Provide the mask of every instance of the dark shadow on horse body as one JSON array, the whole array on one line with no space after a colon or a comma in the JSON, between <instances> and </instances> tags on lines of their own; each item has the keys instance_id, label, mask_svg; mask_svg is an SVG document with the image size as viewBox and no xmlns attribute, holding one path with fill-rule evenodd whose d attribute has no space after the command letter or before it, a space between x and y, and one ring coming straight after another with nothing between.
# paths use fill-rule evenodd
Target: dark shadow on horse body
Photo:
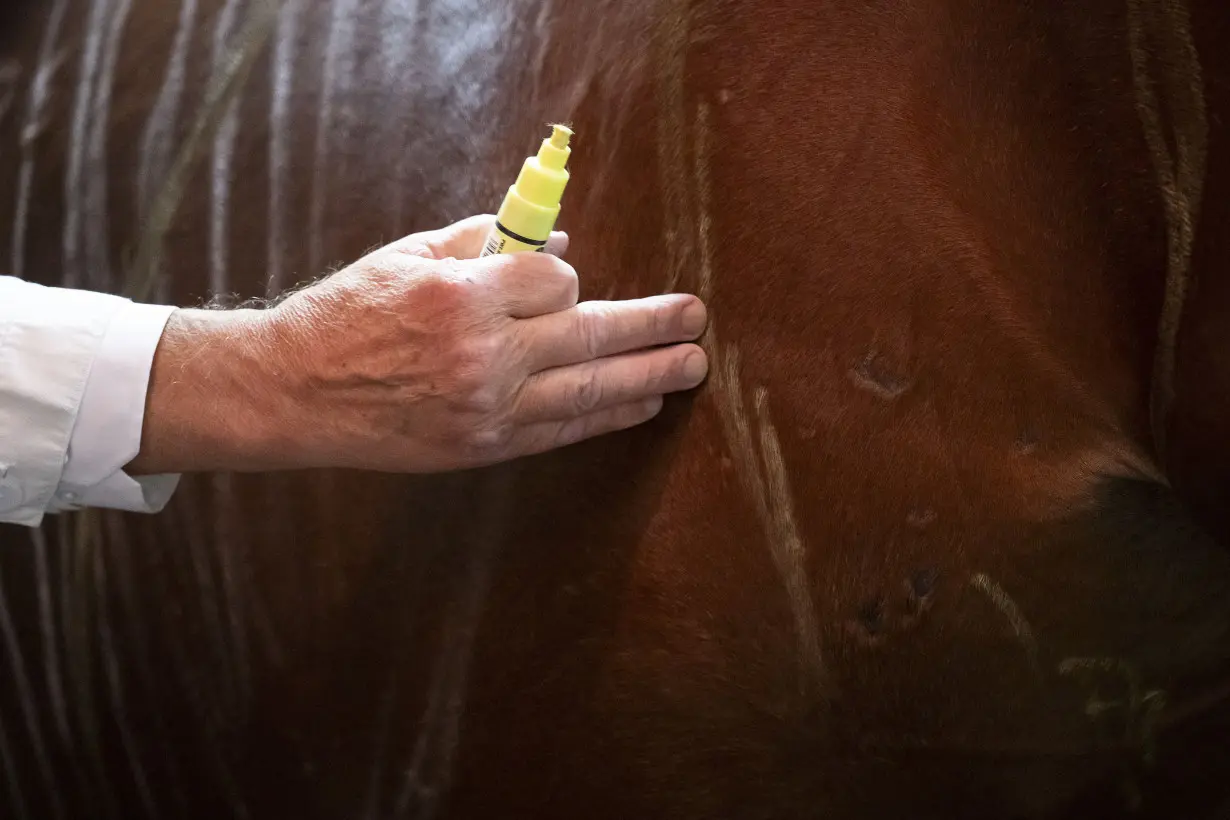
<instances>
[{"instance_id":1,"label":"dark shadow on horse body","mask_svg":"<svg viewBox=\"0 0 1230 820\"><path fill-rule=\"evenodd\" d=\"M1219 735L1230 643L1230 559L1165 488L1150 434L1151 377L1166 281L1167 220L1141 124L1125 3L990 5L920 2L845 6L668 0L589 4L337 1L287 6L226 119L208 137L162 245L159 298L191 304L217 293L259 297L313 278L379 242L492 208L551 120L576 126L573 178L562 215L585 298L623 298L678 288L702 294L712 306L710 383L641 429L494 469L423 478L355 473L190 476L161 517L79 514L0 534L0 804L14 817L1056 817L1207 816L1227 797ZM21 95L0 126L0 254L37 281L119 290L205 93L252 3L73 2L56 37L46 37L53 3L12 32ZM1225 15L1208 2L1192 11L1209 112L1208 195L1221 191L1230 57L1203 34ZM53 80L40 108L28 85L41 66ZM1216 234L1221 205L1208 205L1199 236ZM1191 391L1180 353L1176 419ZM1197 277L1214 264L1208 239L1195 254ZM1147 3L1151 26L1181 8ZM1208 441L1174 433L1177 453Z\"/></svg>"}]
</instances>

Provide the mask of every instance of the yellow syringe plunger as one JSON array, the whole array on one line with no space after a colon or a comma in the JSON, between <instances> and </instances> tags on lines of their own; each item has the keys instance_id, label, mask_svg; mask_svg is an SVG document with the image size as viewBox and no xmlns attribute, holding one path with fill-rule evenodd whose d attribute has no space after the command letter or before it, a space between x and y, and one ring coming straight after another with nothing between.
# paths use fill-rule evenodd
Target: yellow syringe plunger
<instances>
[{"instance_id":1,"label":"yellow syringe plunger","mask_svg":"<svg viewBox=\"0 0 1230 820\"><path fill-rule=\"evenodd\" d=\"M566 125L553 125L551 136L543 141L536 156L525 159L516 181L510 188L498 212L496 225L483 251L483 256L500 253L543 250L558 217L562 196L569 179L566 165L571 153L569 145L573 132Z\"/></svg>"}]
</instances>

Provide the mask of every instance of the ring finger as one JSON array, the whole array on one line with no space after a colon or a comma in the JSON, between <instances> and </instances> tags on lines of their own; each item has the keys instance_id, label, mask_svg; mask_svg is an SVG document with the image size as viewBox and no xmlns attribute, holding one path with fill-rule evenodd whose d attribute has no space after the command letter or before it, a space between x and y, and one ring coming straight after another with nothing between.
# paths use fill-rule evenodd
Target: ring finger
<instances>
[{"instance_id":1,"label":"ring finger","mask_svg":"<svg viewBox=\"0 0 1230 820\"><path fill-rule=\"evenodd\" d=\"M528 379L519 402L517 417L523 423L568 420L650 397L690 389L700 384L707 372L707 359L702 349L695 344L681 344L670 347L640 351L543 371Z\"/></svg>"}]
</instances>

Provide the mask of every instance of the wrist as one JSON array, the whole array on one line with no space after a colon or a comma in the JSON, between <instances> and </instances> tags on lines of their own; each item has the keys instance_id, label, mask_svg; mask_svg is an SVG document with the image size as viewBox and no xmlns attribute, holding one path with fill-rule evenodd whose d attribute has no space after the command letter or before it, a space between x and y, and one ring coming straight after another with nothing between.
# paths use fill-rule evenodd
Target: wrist
<instances>
[{"instance_id":1,"label":"wrist","mask_svg":"<svg viewBox=\"0 0 1230 820\"><path fill-rule=\"evenodd\" d=\"M253 471L293 466L284 445L287 409L279 387L281 376L271 312L255 310L183 310L174 311L168 320L154 356L146 400L140 452L126 469L131 475L204 471Z\"/></svg>"}]
</instances>

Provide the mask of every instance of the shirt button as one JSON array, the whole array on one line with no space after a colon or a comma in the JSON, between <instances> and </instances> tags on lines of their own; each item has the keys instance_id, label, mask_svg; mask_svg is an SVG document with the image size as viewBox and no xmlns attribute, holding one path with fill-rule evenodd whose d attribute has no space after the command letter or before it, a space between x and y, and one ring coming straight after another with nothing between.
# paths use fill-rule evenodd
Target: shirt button
<instances>
[{"instance_id":1,"label":"shirt button","mask_svg":"<svg viewBox=\"0 0 1230 820\"><path fill-rule=\"evenodd\" d=\"M79 496L78 493L71 491L67 491L62 494L62 497L66 500L70 502L76 502Z\"/></svg>"}]
</instances>

